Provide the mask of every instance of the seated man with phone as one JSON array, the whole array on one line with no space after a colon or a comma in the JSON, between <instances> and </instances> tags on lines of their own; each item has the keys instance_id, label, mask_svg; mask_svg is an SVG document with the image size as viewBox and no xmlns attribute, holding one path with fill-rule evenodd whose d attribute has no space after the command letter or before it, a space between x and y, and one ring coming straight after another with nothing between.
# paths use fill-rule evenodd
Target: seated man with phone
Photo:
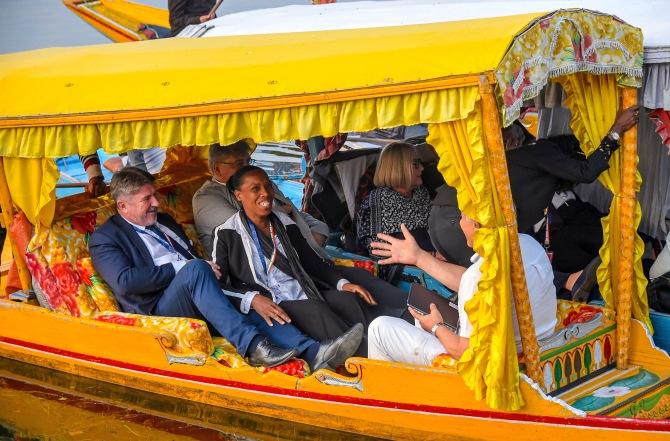
<instances>
[{"instance_id":1,"label":"seated man with phone","mask_svg":"<svg viewBox=\"0 0 670 441\"><path fill-rule=\"evenodd\" d=\"M435 298L429 299L430 293L417 294L417 287L413 288L414 293L408 301L409 311L416 321L416 327L401 319L386 316L377 318L370 324L368 334L368 358L422 365L430 365L435 357L445 352L458 360L468 347L472 328L464 306L476 293L481 274L480 270L483 260L477 253L471 259L472 265L467 268L439 260L421 249L406 228L401 225L404 239L397 239L384 234L377 234L382 241L372 242L373 254L386 258L379 264L399 263L416 266L426 272L452 290L458 292L458 319L454 319L449 302L443 303ZM520 234L519 239L536 334L538 339L546 338L553 333L556 322L556 311L557 305L551 265L542 246L529 235ZM480 224L462 214L460 225L466 238L468 246L472 247L475 232ZM521 350L518 326L515 312L513 320L518 349ZM435 303L442 303L442 313Z\"/></svg>"}]
</instances>

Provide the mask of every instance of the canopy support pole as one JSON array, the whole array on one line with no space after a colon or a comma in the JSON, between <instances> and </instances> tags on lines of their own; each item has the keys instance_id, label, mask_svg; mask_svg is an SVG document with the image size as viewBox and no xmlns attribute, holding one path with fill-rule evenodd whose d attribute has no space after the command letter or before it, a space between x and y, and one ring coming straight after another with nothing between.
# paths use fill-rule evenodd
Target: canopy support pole
<instances>
[{"instance_id":1,"label":"canopy support pole","mask_svg":"<svg viewBox=\"0 0 670 441\"><path fill-rule=\"evenodd\" d=\"M21 284L23 290L29 290L32 284L30 274L24 259L20 256L24 254L20 252L9 231L14 214L14 210L4 168L4 160L0 156L0 205L2 209L2 216L7 230L7 234L5 240L9 241Z\"/></svg>"},{"instance_id":2,"label":"canopy support pole","mask_svg":"<svg viewBox=\"0 0 670 441\"><path fill-rule=\"evenodd\" d=\"M634 283L634 254L635 238L637 234L635 230L635 208L636 204L635 183L638 162L637 149L637 127L634 126L623 134L623 143L621 149L622 160L621 181L620 236L620 262L618 270L618 291L616 295L617 347L617 369L624 369L628 368L628 360L630 329L632 294ZM623 91L623 101L622 105L624 109L637 104L637 89L626 87Z\"/></svg>"},{"instance_id":3,"label":"canopy support pole","mask_svg":"<svg viewBox=\"0 0 670 441\"><path fill-rule=\"evenodd\" d=\"M480 92L482 99L483 127L489 159L505 222L510 244L510 275L513 295L526 365L527 375L536 383L542 385L542 374L539 364L539 348L536 336L521 254L515 213L502 136L502 129L496 100L490 82L483 74L480 78Z\"/></svg>"}]
</instances>

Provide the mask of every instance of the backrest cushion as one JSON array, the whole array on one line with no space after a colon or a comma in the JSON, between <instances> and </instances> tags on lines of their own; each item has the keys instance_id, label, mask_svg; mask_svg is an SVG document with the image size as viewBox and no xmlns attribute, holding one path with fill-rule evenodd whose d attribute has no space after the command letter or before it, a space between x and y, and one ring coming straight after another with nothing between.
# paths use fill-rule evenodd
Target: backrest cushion
<instances>
[{"instance_id":1,"label":"backrest cushion","mask_svg":"<svg viewBox=\"0 0 670 441\"><path fill-rule=\"evenodd\" d=\"M88 250L88 240L96 225L101 224L113 213L109 208L79 214L54 222L50 228L41 228L30 241L26 255L28 266L34 278L34 286L41 305L55 311L78 317L80 316L89 317L97 311L118 311L118 306L109 286L102 280L92 266Z\"/></svg>"}]
</instances>

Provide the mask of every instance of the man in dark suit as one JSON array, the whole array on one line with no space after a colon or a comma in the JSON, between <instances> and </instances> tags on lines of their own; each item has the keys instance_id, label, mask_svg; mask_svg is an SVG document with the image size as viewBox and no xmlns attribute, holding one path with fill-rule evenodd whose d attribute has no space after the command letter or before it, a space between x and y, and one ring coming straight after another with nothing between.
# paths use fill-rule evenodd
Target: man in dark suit
<instances>
[{"instance_id":1,"label":"man in dark suit","mask_svg":"<svg viewBox=\"0 0 670 441\"><path fill-rule=\"evenodd\" d=\"M247 355L250 364L258 366L276 366L299 354L306 359L313 369L324 367L336 367L355 351L362 339L362 329L353 329L339 338L322 344L304 335L290 323L288 317L276 316L276 322L268 323L255 311L243 316L221 291L217 279L220 273L216 264L198 258L196 251L180 226L168 215L159 213L153 176L138 168L126 167L113 176L110 187L112 196L116 202L118 214L111 217L92 234L89 244L91 258L96 269L110 286L124 311L148 315L191 317L205 320L213 330L235 345L241 355Z\"/></svg>"}]
</instances>

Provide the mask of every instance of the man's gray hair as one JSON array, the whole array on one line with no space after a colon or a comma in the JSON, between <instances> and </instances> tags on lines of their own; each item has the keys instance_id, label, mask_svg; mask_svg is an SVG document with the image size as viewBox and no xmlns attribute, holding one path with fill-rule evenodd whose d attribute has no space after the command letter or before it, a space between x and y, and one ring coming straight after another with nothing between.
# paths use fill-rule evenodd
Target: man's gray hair
<instances>
[{"instance_id":1,"label":"man's gray hair","mask_svg":"<svg viewBox=\"0 0 670 441\"><path fill-rule=\"evenodd\" d=\"M210 146L209 153L209 167L211 172L214 173L214 168L217 162L220 162L230 157L237 157L250 154L250 145L244 140L240 140L235 143L223 146L217 143Z\"/></svg>"},{"instance_id":2,"label":"man's gray hair","mask_svg":"<svg viewBox=\"0 0 670 441\"><path fill-rule=\"evenodd\" d=\"M128 166L130 167L125 167L113 175L110 185L110 191L113 199L118 202L119 198L124 195L134 195L143 186L147 184L153 184L155 178L146 171L136 167Z\"/></svg>"}]
</instances>

